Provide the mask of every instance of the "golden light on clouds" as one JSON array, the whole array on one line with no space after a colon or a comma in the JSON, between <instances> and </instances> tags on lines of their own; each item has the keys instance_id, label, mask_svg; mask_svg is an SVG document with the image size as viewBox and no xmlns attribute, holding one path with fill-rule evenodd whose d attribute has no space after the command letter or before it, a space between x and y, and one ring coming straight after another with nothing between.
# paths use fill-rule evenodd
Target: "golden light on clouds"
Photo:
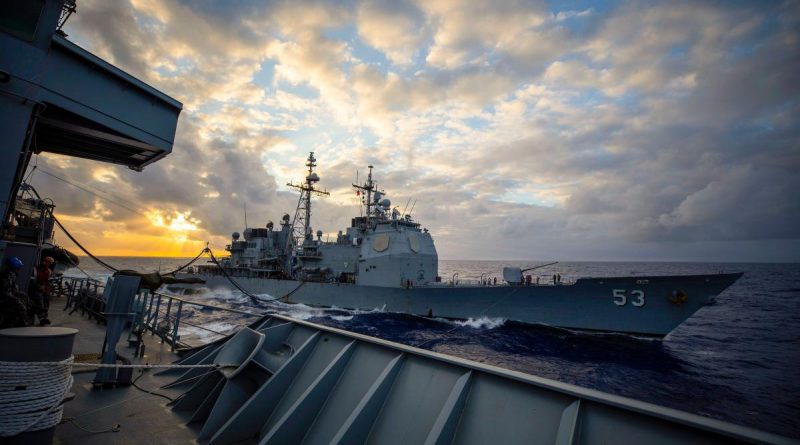
<instances>
[{"instance_id":1,"label":"golden light on clouds","mask_svg":"<svg viewBox=\"0 0 800 445\"><path fill-rule=\"evenodd\" d=\"M598 258L797 260L799 206L784 199L800 187L790 142L798 135L796 53L797 4L673 4L669 2L624 3L576 10L558 3L348 2L193 2L81 0L81 10L66 23L71 40L184 103L171 155L140 173L53 155L41 163L64 178L105 197L103 204L47 175L33 174L34 186L55 201L59 214L86 217L90 222L73 225L80 241L97 247L98 255L195 255L207 241L220 252L233 230L242 231L244 202L251 222L275 221L295 208L298 196L283 184L303 180L308 150L319 158L320 185L332 194L315 202L313 224L327 233L345 227L358 211L358 199L349 186L358 170L363 181L367 165L375 165L376 179L401 210L411 198L415 218L433 232L441 258ZM748 212L729 202L749 202ZM585 238L576 245L575 227Z\"/></svg>"},{"instance_id":2,"label":"golden light on clouds","mask_svg":"<svg viewBox=\"0 0 800 445\"><path fill-rule=\"evenodd\" d=\"M75 238L93 254L101 256L144 256L167 257L187 257L196 255L206 244L207 233L198 228L199 220L191 217L190 212L166 212L158 210L146 212L145 217L123 222L108 222L96 217L88 217L59 215L59 219ZM59 232L56 235L56 242L78 254L83 254L70 240Z\"/></svg>"},{"instance_id":3,"label":"golden light on clouds","mask_svg":"<svg viewBox=\"0 0 800 445\"><path fill-rule=\"evenodd\" d=\"M184 242L188 239L189 232L196 232L201 221L191 217L191 211L181 212L176 211L170 214L159 210L152 210L146 213L146 216L153 226L166 229L174 236L174 239Z\"/></svg>"},{"instance_id":4,"label":"golden light on clouds","mask_svg":"<svg viewBox=\"0 0 800 445\"><path fill-rule=\"evenodd\" d=\"M153 225L166 228L176 232L182 232L198 230L198 225L201 221L198 220L191 217L191 212L173 212L171 215L165 212L157 210L151 210L146 215Z\"/></svg>"}]
</instances>

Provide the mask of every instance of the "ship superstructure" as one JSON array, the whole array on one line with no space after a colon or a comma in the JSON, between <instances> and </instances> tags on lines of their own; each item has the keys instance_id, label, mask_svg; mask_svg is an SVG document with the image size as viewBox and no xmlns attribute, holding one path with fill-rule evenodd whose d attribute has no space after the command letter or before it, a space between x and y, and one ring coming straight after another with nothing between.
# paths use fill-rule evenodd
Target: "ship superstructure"
<instances>
[{"instance_id":1,"label":"ship superstructure","mask_svg":"<svg viewBox=\"0 0 800 445\"><path fill-rule=\"evenodd\" d=\"M246 228L243 241L238 232L233 233L231 245L225 246L231 256L220 263L231 277L288 279L327 283L346 283L369 286L404 288L437 282L438 256L431 235L407 214L393 208L390 200L374 179L371 164L365 183L352 185L361 199L362 215L352 218L350 227L338 232L334 240L323 240L323 230L313 231L311 224L312 196L325 196L329 193L316 187L321 178L314 170L316 159L312 151L306 162L308 169L304 183L286 185L301 192L294 218L284 215L277 230L271 221L263 228ZM217 266L199 266L201 273L214 273Z\"/></svg>"}]
</instances>

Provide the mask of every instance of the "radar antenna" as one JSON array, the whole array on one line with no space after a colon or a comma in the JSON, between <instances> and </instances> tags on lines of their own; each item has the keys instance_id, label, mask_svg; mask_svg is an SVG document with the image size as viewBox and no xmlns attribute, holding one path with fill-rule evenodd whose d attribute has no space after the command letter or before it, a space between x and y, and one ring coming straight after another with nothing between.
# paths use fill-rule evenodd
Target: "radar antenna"
<instances>
[{"instance_id":1,"label":"radar antenna","mask_svg":"<svg viewBox=\"0 0 800 445\"><path fill-rule=\"evenodd\" d=\"M318 175L314 172L314 167L317 166L314 152L310 152L307 161L308 172L304 183L294 184L292 182L285 184L289 187L300 191L300 195L292 224L292 231L295 245L300 245L303 241L310 230L311 206L311 196L328 196L329 192L316 188L315 185L320 179Z\"/></svg>"},{"instance_id":2,"label":"radar antenna","mask_svg":"<svg viewBox=\"0 0 800 445\"><path fill-rule=\"evenodd\" d=\"M377 202L380 196L384 196L385 192L378 190L377 183L374 182L372 178L372 173L373 165L368 165L369 170L367 180L363 185L352 184L359 194L363 194L363 202L366 208L367 225L369 226L372 217L376 217L380 214L377 210L373 210L374 207L378 207L381 203ZM373 197L375 193L380 193L375 198Z\"/></svg>"}]
</instances>

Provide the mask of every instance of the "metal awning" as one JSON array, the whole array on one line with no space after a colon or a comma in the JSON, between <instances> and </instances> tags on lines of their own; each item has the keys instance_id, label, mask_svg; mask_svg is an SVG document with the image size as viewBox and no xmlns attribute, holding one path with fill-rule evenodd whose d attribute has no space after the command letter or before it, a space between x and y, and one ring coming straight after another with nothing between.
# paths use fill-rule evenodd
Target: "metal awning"
<instances>
[{"instance_id":1,"label":"metal awning","mask_svg":"<svg viewBox=\"0 0 800 445\"><path fill-rule=\"evenodd\" d=\"M178 118L182 107L181 103L88 52L59 35L54 35L46 61L36 100L46 105L35 126L34 151L43 151L121 164L138 170L171 152Z\"/></svg>"}]
</instances>

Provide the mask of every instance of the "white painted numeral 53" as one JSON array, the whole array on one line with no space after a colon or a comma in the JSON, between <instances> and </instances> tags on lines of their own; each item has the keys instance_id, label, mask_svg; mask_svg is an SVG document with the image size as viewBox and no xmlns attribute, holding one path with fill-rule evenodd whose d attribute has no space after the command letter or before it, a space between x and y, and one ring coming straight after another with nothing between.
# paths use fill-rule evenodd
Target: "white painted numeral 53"
<instances>
[{"instance_id":1,"label":"white painted numeral 53","mask_svg":"<svg viewBox=\"0 0 800 445\"><path fill-rule=\"evenodd\" d=\"M627 304L628 298L627 291L623 289L614 289L612 292L614 304L618 306L623 306ZM636 307L643 307L645 304L645 295L644 291L640 290L632 290L630 293L631 300L631 304Z\"/></svg>"}]
</instances>

